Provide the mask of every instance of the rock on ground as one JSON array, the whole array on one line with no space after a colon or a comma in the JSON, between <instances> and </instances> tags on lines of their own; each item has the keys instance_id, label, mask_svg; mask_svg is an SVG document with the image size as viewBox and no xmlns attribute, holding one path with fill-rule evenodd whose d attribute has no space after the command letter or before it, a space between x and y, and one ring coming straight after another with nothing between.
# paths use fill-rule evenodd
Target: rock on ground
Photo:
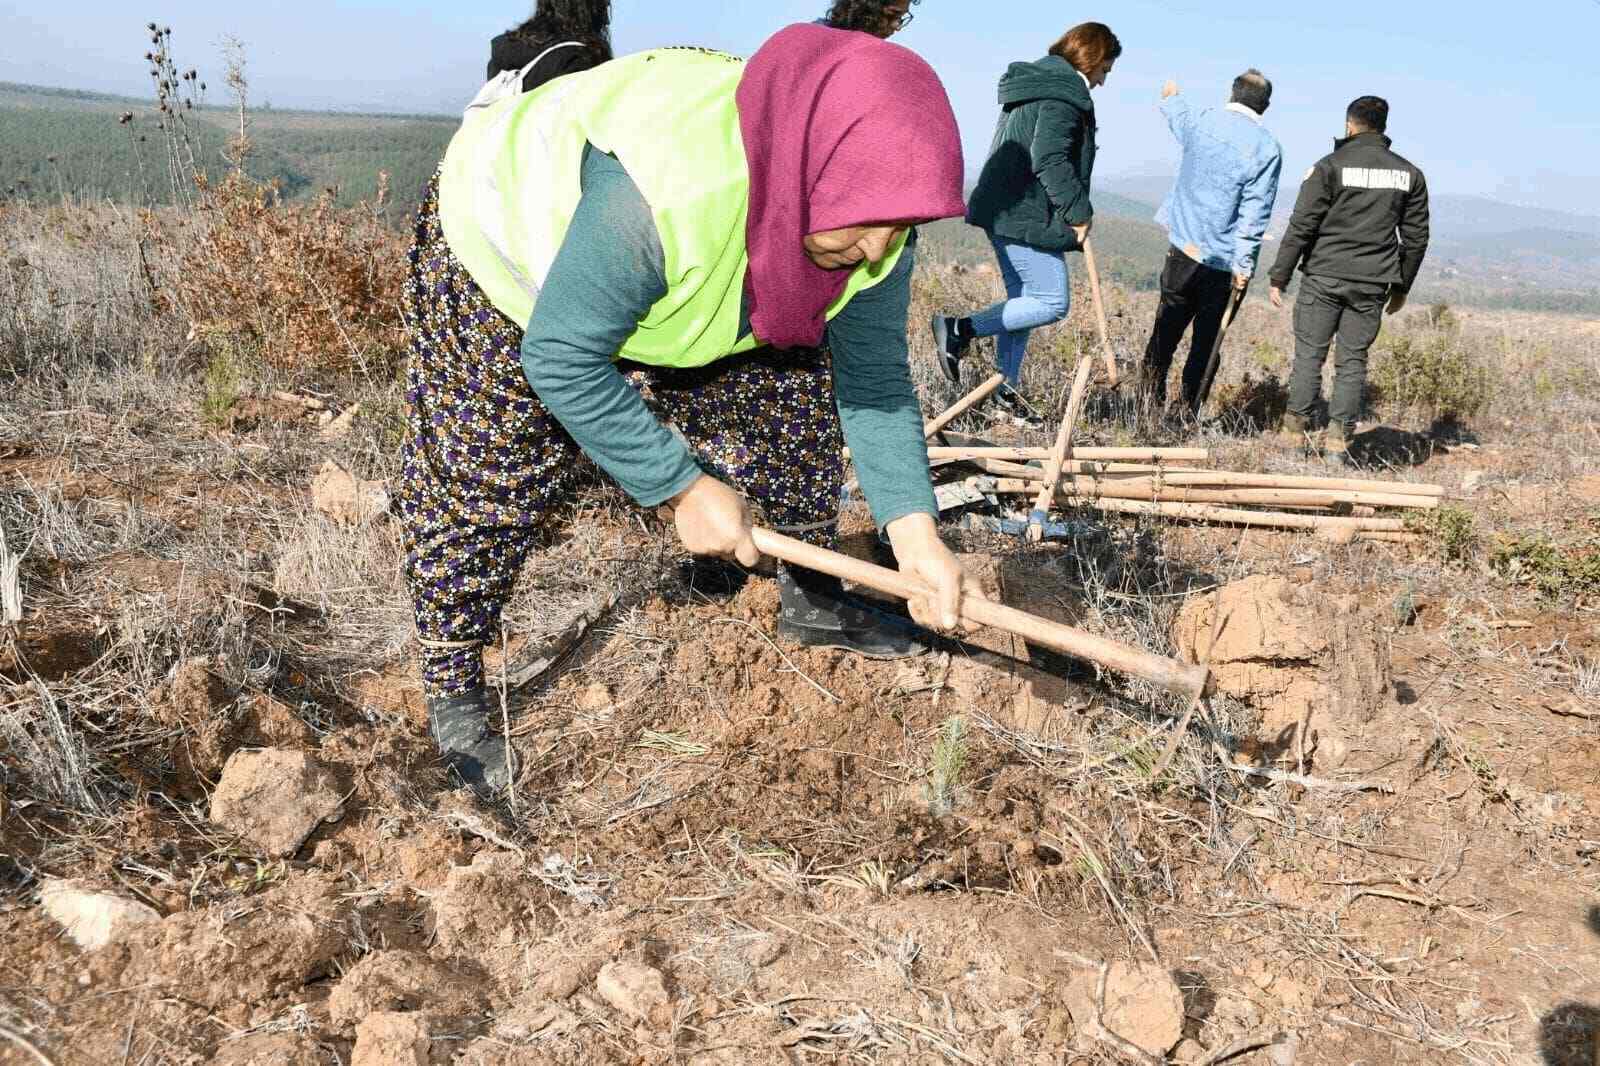
<instances>
[{"instance_id":1,"label":"rock on ground","mask_svg":"<svg viewBox=\"0 0 1600 1066\"><path fill-rule=\"evenodd\" d=\"M637 963L618 961L602 966L597 978L596 987L602 999L615 1009L636 1020L664 1024L670 1007L670 999L665 988L663 976L659 970Z\"/></svg>"},{"instance_id":2,"label":"rock on ground","mask_svg":"<svg viewBox=\"0 0 1600 1066\"><path fill-rule=\"evenodd\" d=\"M210 821L234 833L271 858L292 857L322 821L337 814L342 808L342 796L331 771L303 752L278 749L240 751L229 757L211 801Z\"/></svg>"},{"instance_id":3,"label":"rock on ground","mask_svg":"<svg viewBox=\"0 0 1600 1066\"><path fill-rule=\"evenodd\" d=\"M1207 661L1219 690L1261 709L1265 741L1292 751L1303 723L1311 719L1313 729L1353 730L1373 720L1390 698L1390 660L1379 613L1363 609L1357 597L1333 594L1313 585L1296 583L1282 576L1254 576L1188 601L1178 615L1174 636L1181 656L1189 662Z\"/></svg>"},{"instance_id":4,"label":"rock on ground","mask_svg":"<svg viewBox=\"0 0 1600 1066\"><path fill-rule=\"evenodd\" d=\"M1154 1056L1163 1057L1182 1039L1185 1010L1181 991L1169 972L1157 964L1114 962L1109 967L1101 1019L1107 1029ZM1088 1030L1094 1021L1099 975L1097 971L1084 971L1070 983L1067 992L1068 1009L1079 1029Z\"/></svg>"},{"instance_id":5,"label":"rock on ground","mask_svg":"<svg viewBox=\"0 0 1600 1066\"><path fill-rule=\"evenodd\" d=\"M431 1041L426 1018L420 1014L381 1012L368 1016L357 1028L351 1066L428 1066Z\"/></svg>"},{"instance_id":6,"label":"rock on ground","mask_svg":"<svg viewBox=\"0 0 1600 1066\"><path fill-rule=\"evenodd\" d=\"M80 947L89 951L96 950L140 925L160 922L161 916L154 909L140 902L91 889L79 882L53 879L45 881L40 890L40 901L45 914L62 926L69 937Z\"/></svg>"},{"instance_id":7,"label":"rock on ground","mask_svg":"<svg viewBox=\"0 0 1600 1066\"><path fill-rule=\"evenodd\" d=\"M343 438L349 434L361 409L361 403L353 403L337 416L333 416L328 412L328 420L324 423L319 431L319 436L325 440L335 440Z\"/></svg>"},{"instance_id":8,"label":"rock on ground","mask_svg":"<svg viewBox=\"0 0 1600 1066\"><path fill-rule=\"evenodd\" d=\"M367 1017L379 1013L426 1009L435 1017L462 1018L481 1013L488 1001L489 991L484 982L458 972L441 962L415 951L392 950L375 953L364 958L349 970L332 992L328 1004L331 1021L342 1032L347 1032Z\"/></svg>"},{"instance_id":9,"label":"rock on ground","mask_svg":"<svg viewBox=\"0 0 1600 1066\"><path fill-rule=\"evenodd\" d=\"M320 469L311 484L311 497L314 508L341 525L360 526L369 523L386 512L389 504L389 496L383 482L358 479L332 460L327 460Z\"/></svg>"}]
</instances>

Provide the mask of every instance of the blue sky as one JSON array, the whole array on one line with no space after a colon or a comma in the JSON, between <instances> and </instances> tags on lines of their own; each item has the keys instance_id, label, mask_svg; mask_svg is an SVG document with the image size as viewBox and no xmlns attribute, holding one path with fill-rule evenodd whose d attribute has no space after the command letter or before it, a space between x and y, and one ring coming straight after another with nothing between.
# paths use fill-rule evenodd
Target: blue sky
<instances>
[{"instance_id":1,"label":"blue sky","mask_svg":"<svg viewBox=\"0 0 1600 1066\"><path fill-rule=\"evenodd\" d=\"M1342 108L1354 96L1371 91L1390 99L1395 146L1426 170L1436 191L1476 193L1600 214L1600 81L1594 43L1600 34L1600 0L1538 0L1513 7L1474 0L1391 0L1385 3L1226 5L1210 0L1125 0L1097 8L1038 0L921 0L914 23L896 40L924 54L945 81L962 126L970 171L979 164L993 127L995 80L1010 60L1036 57L1071 23L1094 17L1110 23L1126 51L1098 100L1102 175L1170 172L1176 154L1155 107L1159 84L1172 76L1199 102L1221 101L1233 74L1259 65L1277 85L1268 123L1285 145L1287 180L1294 182L1342 130ZM142 95L145 91L142 26L150 17L174 26L179 61L210 75L213 101L220 100L217 41L228 32L246 42L253 96L276 106L428 112L453 110L471 96L483 74L488 38L523 16L528 4L421 0L289 0L253 5L177 0L137 5L120 0L0 0L0 79ZM775 27L820 14L827 0L615 0L615 39L620 52L667 44L701 44L749 55Z\"/></svg>"}]
</instances>

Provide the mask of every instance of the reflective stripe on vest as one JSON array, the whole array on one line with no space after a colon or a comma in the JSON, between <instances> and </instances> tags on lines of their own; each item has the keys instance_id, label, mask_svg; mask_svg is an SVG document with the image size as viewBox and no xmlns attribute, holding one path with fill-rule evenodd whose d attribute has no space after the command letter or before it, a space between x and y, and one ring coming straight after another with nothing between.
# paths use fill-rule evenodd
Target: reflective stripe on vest
<instances>
[{"instance_id":1,"label":"reflective stripe on vest","mask_svg":"<svg viewBox=\"0 0 1600 1066\"><path fill-rule=\"evenodd\" d=\"M756 337L738 337L748 255L745 243L749 180L734 95L745 64L737 58L701 49L661 49L614 60L473 112L450 143L440 174L440 220L448 245L496 308L521 325L527 323L581 197L580 172L585 143L616 156L649 204L663 250L667 292L640 322L617 356L656 366L696 367L757 346ZM827 311L830 320L855 296L889 275L905 246L903 236L883 261L854 269L844 292Z\"/></svg>"}]
</instances>

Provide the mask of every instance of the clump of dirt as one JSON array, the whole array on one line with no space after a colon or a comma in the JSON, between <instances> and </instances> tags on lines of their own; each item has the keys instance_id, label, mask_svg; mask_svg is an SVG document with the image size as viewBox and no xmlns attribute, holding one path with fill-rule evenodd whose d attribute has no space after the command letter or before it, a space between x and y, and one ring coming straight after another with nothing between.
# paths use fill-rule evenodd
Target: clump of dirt
<instances>
[{"instance_id":1,"label":"clump of dirt","mask_svg":"<svg viewBox=\"0 0 1600 1066\"><path fill-rule=\"evenodd\" d=\"M389 496L383 482L358 479L332 460L327 460L311 483L310 491L313 507L340 525L353 526L365 525L385 513L389 505Z\"/></svg>"},{"instance_id":2,"label":"clump of dirt","mask_svg":"<svg viewBox=\"0 0 1600 1066\"><path fill-rule=\"evenodd\" d=\"M1100 970L1086 970L1073 980L1066 993L1068 1007L1078 1028L1092 1035L1100 1025L1154 1057L1163 1058L1184 1036L1185 1006L1181 990L1169 972L1159 964L1116 962L1105 967L1103 989Z\"/></svg>"},{"instance_id":3,"label":"clump of dirt","mask_svg":"<svg viewBox=\"0 0 1600 1066\"><path fill-rule=\"evenodd\" d=\"M324 1066L326 1059L317 1041L303 1034L293 1033L259 1033L224 1042L212 1059L210 1066Z\"/></svg>"},{"instance_id":4,"label":"clump of dirt","mask_svg":"<svg viewBox=\"0 0 1600 1066\"><path fill-rule=\"evenodd\" d=\"M343 810L343 792L332 770L302 751L267 749L236 752L225 764L221 778L211 798L210 818L218 827L231 831L268 858L287 858L293 855L325 819L331 819Z\"/></svg>"},{"instance_id":5,"label":"clump of dirt","mask_svg":"<svg viewBox=\"0 0 1600 1066\"><path fill-rule=\"evenodd\" d=\"M382 1012L366 1017L358 1027L350 1066L427 1066L433 1059L430 1049L433 1045L429 1018L422 1015L393 1012Z\"/></svg>"},{"instance_id":6,"label":"clump of dirt","mask_svg":"<svg viewBox=\"0 0 1600 1066\"><path fill-rule=\"evenodd\" d=\"M224 426L232 432L247 433L266 425L290 426L306 424L328 424L322 418L328 411L325 403L310 397L303 397L288 393L275 392L264 396L250 395L237 398L228 407L223 418Z\"/></svg>"},{"instance_id":7,"label":"clump of dirt","mask_svg":"<svg viewBox=\"0 0 1600 1066\"><path fill-rule=\"evenodd\" d=\"M0 681L16 684L26 684L34 677L47 682L59 680L94 663L101 653L101 642L93 627L71 623L46 627L26 620L0 635Z\"/></svg>"},{"instance_id":8,"label":"clump of dirt","mask_svg":"<svg viewBox=\"0 0 1600 1066\"><path fill-rule=\"evenodd\" d=\"M382 1012L428 1011L431 1016L455 1023L468 1021L484 1012L490 1005L493 988L485 977L461 971L420 952L409 950L388 950L369 955L352 967L331 993L328 1003L330 1019L335 1029L347 1036L369 1015Z\"/></svg>"},{"instance_id":9,"label":"clump of dirt","mask_svg":"<svg viewBox=\"0 0 1600 1066\"><path fill-rule=\"evenodd\" d=\"M549 930L551 915L542 903L543 889L529 876L525 859L512 852L486 851L477 854L469 865L452 868L447 874L443 888L430 893L433 913L433 929L439 945L446 955L486 959L501 958L520 966L513 946L542 938Z\"/></svg>"},{"instance_id":10,"label":"clump of dirt","mask_svg":"<svg viewBox=\"0 0 1600 1066\"><path fill-rule=\"evenodd\" d=\"M176 771L178 795L192 800L204 795L204 782L215 778L228 758L240 746L239 727L226 683L212 671L206 658L190 658L179 663L169 680L152 694L151 703L156 722L176 732L169 756Z\"/></svg>"},{"instance_id":11,"label":"clump of dirt","mask_svg":"<svg viewBox=\"0 0 1600 1066\"><path fill-rule=\"evenodd\" d=\"M1359 732L1393 702L1389 649L1378 617L1355 596L1332 594L1326 589L1283 576L1257 575L1188 601L1179 612L1173 635L1181 656L1191 662L1207 662L1218 689L1261 710L1263 741L1281 751L1295 749L1321 732L1336 763L1346 736Z\"/></svg>"},{"instance_id":12,"label":"clump of dirt","mask_svg":"<svg viewBox=\"0 0 1600 1066\"><path fill-rule=\"evenodd\" d=\"M174 669L171 677L151 694L153 719L172 733L165 759L175 772L169 785L180 798L199 799L208 794L210 782L215 781L229 757L242 747L272 747L295 750L314 747L315 734L291 708L268 694L258 693L235 699L226 681L212 669L210 659L196 657L183 660Z\"/></svg>"},{"instance_id":13,"label":"clump of dirt","mask_svg":"<svg viewBox=\"0 0 1600 1066\"><path fill-rule=\"evenodd\" d=\"M298 996L305 985L332 972L337 959L349 950L346 928L351 906L338 882L330 875L314 872L296 876L243 905L176 913L157 924L141 926L87 958L89 980L105 987L146 983L173 988L189 1002L214 1010L241 1028L251 1023L258 1008L269 1006L276 996Z\"/></svg>"}]
</instances>

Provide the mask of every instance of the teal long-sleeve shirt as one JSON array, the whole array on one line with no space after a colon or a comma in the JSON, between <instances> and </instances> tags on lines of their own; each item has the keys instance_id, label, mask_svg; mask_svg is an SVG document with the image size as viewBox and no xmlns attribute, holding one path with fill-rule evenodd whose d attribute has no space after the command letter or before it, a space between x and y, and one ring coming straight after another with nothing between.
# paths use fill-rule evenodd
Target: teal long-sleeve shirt
<instances>
[{"instance_id":1,"label":"teal long-sleeve shirt","mask_svg":"<svg viewBox=\"0 0 1600 1066\"><path fill-rule=\"evenodd\" d=\"M619 161L592 148L584 156L581 200L527 325L521 351L523 370L534 392L586 453L639 504L654 507L687 488L702 471L689 447L658 420L615 367L614 358L650 308L666 293L664 255L648 204ZM910 245L886 279L855 297L828 325L838 410L864 495L880 528L910 513L938 514L929 478L921 414L909 373L906 328L914 250Z\"/></svg>"}]
</instances>

